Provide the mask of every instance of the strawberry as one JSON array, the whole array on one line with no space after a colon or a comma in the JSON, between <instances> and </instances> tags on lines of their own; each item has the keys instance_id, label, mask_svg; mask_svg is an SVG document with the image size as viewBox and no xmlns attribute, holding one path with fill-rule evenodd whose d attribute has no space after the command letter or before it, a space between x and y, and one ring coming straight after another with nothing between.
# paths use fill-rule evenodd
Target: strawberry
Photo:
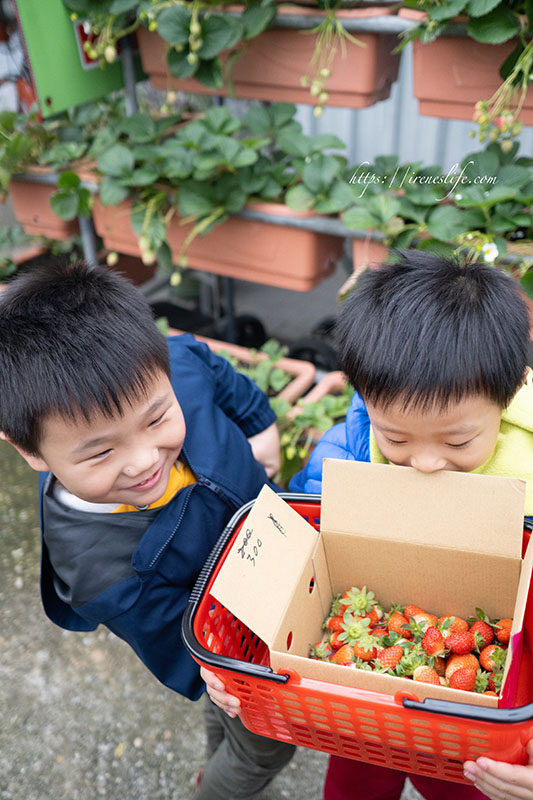
<instances>
[{"instance_id":1,"label":"strawberry","mask_svg":"<svg viewBox=\"0 0 533 800\"><path fill-rule=\"evenodd\" d=\"M438 623L438 618L434 615L427 612L422 611L412 615L412 618L419 626L425 630L430 626L436 626Z\"/></svg>"},{"instance_id":2,"label":"strawberry","mask_svg":"<svg viewBox=\"0 0 533 800\"><path fill-rule=\"evenodd\" d=\"M423 609L415 605L406 605L403 612L404 614L408 619L416 614L423 613Z\"/></svg>"},{"instance_id":3,"label":"strawberry","mask_svg":"<svg viewBox=\"0 0 533 800\"><path fill-rule=\"evenodd\" d=\"M334 616L326 618L325 629L331 632L337 631L338 632L344 630L343 620L343 616Z\"/></svg>"},{"instance_id":4,"label":"strawberry","mask_svg":"<svg viewBox=\"0 0 533 800\"><path fill-rule=\"evenodd\" d=\"M382 667L386 669L394 669L400 661L403 655L403 648L397 644L386 648L380 651L377 656L377 660Z\"/></svg>"},{"instance_id":5,"label":"strawberry","mask_svg":"<svg viewBox=\"0 0 533 800\"><path fill-rule=\"evenodd\" d=\"M468 631L455 631L447 635L444 642L447 649L456 654L466 654L472 651L476 646L476 640L474 635Z\"/></svg>"},{"instance_id":6,"label":"strawberry","mask_svg":"<svg viewBox=\"0 0 533 800\"><path fill-rule=\"evenodd\" d=\"M336 664L348 664L354 661L355 656L353 648L349 645L345 644L332 655L330 661Z\"/></svg>"},{"instance_id":7,"label":"strawberry","mask_svg":"<svg viewBox=\"0 0 533 800\"><path fill-rule=\"evenodd\" d=\"M332 653L333 652L331 646L328 642L320 641L311 646L310 657L315 659L322 660L327 660Z\"/></svg>"},{"instance_id":8,"label":"strawberry","mask_svg":"<svg viewBox=\"0 0 533 800\"><path fill-rule=\"evenodd\" d=\"M467 631L469 627L467 621L454 615L447 615L439 618L438 623L440 629L449 633L457 631Z\"/></svg>"},{"instance_id":9,"label":"strawberry","mask_svg":"<svg viewBox=\"0 0 533 800\"><path fill-rule=\"evenodd\" d=\"M362 619L368 619L371 628L374 628L379 622L383 615L383 610L379 606L374 606L370 611L363 615Z\"/></svg>"},{"instance_id":10,"label":"strawberry","mask_svg":"<svg viewBox=\"0 0 533 800\"><path fill-rule=\"evenodd\" d=\"M449 679L449 687L455 689L466 691L473 691L475 687L477 670L472 667L461 667L452 673Z\"/></svg>"},{"instance_id":11,"label":"strawberry","mask_svg":"<svg viewBox=\"0 0 533 800\"><path fill-rule=\"evenodd\" d=\"M372 640L369 628L370 623L368 619L358 616L354 616L351 612L346 611L343 618L343 630L339 635L340 640L353 646L356 642L367 645L370 647L375 647L375 640Z\"/></svg>"},{"instance_id":12,"label":"strawberry","mask_svg":"<svg viewBox=\"0 0 533 800\"><path fill-rule=\"evenodd\" d=\"M329 642L330 645L333 650L337 650L343 646L345 642L339 638L340 636L340 632L332 632Z\"/></svg>"},{"instance_id":13,"label":"strawberry","mask_svg":"<svg viewBox=\"0 0 533 800\"><path fill-rule=\"evenodd\" d=\"M388 630L396 633L408 639L412 639L413 635L408 628L408 620L400 611L396 610L390 615L387 624Z\"/></svg>"},{"instance_id":14,"label":"strawberry","mask_svg":"<svg viewBox=\"0 0 533 800\"><path fill-rule=\"evenodd\" d=\"M442 655L445 651L445 643L444 638L440 630L434 626L429 626L426 631L422 640L422 647L427 654L431 656L437 656Z\"/></svg>"},{"instance_id":15,"label":"strawberry","mask_svg":"<svg viewBox=\"0 0 533 800\"><path fill-rule=\"evenodd\" d=\"M492 643L494 636L493 628L484 620L477 620L470 626L469 632L475 635L477 649L481 650L486 646Z\"/></svg>"},{"instance_id":16,"label":"strawberry","mask_svg":"<svg viewBox=\"0 0 533 800\"><path fill-rule=\"evenodd\" d=\"M483 668L490 672L501 670L505 664L506 652L503 648L495 644L490 644L481 651L479 658L480 663Z\"/></svg>"},{"instance_id":17,"label":"strawberry","mask_svg":"<svg viewBox=\"0 0 533 800\"><path fill-rule=\"evenodd\" d=\"M449 657L446 664L445 676L449 683L449 681L451 676L455 671L464 667L469 667L477 670L479 668L479 664L478 660L474 654L470 653L464 655L454 654Z\"/></svg>"},{"instance_id":18,"label":"strawberry","mask_svg":"<svg viewBox=\"0 0 533 800\"><path fill-rule=\"evenodd\" d=\"M498 641L502 644L508 644L510 639L511 630L513 621L512 619L501 619L497 622L496 631L496 637Z\"/></svg>"},{"instance_id":19,"label":"strawberry","mask_svg":"<svg viewBox=\"0 0 533 800\"><path fill-rule=\"evenodd\" d=\"M415 668L413 675L413 680L415 681L437 685L441 685L440 677L434 669L427 665L423 665Z\"/></svg>"},{"instance_id":20,"label":"strawberry","mask_svg":"<svg viewBox=\"0 0 533 800\"><path fill-rule=\"evenodd\" d=\"M363 642L356 642L353 646L354 655L363 661L371 661L377 657L378 651L376 647L371 645L369 646Z\"/></svg>"},{"instance_id":21,"label":"strawberry","mask_svg":"<svg viewBox=\"0 0 533 800\"><path fill-rule=\"evenodd\" d=\"M445 677L445 672L446 662L444 657L440 656L430 659L430 664L440 676Z\"/></svg>"}]
</instances>

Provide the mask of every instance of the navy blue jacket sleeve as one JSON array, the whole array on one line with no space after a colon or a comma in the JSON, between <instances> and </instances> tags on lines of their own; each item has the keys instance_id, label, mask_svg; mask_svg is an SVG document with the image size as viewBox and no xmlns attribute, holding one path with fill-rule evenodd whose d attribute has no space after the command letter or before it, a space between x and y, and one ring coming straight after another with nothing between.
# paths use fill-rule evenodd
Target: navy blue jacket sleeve
<instances>
[{"instance_id":1,"label":"navy blue jacket sleeve","mask_svg":"<svg viewBox=\"0 0 533 800\"><path fill-rule=\"evenodd\" d=\"M228 417L234 421L248 438L266 429L276 420L276 416L271 407L267 397L252 380L236 371L227 359L213 353L205 343L199 342L189 335L183 335L179 337L169 337L169 347L172 347L172 340L177 338L182 340L187 339L188 347L210 372L215 382L215 401Z\"/></svg>"}]
</instances>

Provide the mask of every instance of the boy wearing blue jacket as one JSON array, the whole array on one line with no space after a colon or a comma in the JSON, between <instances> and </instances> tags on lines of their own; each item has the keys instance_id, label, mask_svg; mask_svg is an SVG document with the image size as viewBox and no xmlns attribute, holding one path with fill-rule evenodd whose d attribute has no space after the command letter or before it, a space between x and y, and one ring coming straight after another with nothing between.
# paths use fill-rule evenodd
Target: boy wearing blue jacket
<instances>
[{"instance_id":1,"label":"boy wearing blue jacket","mask_svg":"<svg viewBox=\"0 0 533 800\"><path fill-rule=\"evenodd\" d=\"M527 307L513 279L494 268L479 263L461 264L416 250L402 253L399 263L382 265L361 275L355 289L342 304L337 327L337 338L341 365L356 392L345 421L323 435L304 470L293 478L289 488L297 492L321 492L322 460L326 457L410 466L422 471L453 470L522 478L527 482L526 515L533 517L533 372L526 366L530 332ZM533 740L528 744L529 766L513 766L484 758L464 763L464 773L477 787L463 786L418 775L408 777L426 800L482 798L481 792L493 800L533 798ZM324 790L324 800L399 800L406 776L402 772L332 756Z\"/></svg>"},{"instance_id":2,"label":"boy wearing blue jacket","mask_svg":"<svg viewBox=\"0 0 533 800\"><path fill-rule=\"evenodd\" d=\"M274 414L265 395L249 380L188 334L166 340L156 329L149 304L127 280L103 268L92 269L80 264L35 270L18 277L0 297L0 436L12 444L33 469L40 471L42 542L41 592L45 611L53 622L69 630L90 631L102 623L131 646L150 671L166 686L195 701L205 689L199 669L181 642L181 618L196 578L216 541L236 509L256 496L279 464L279 444ZM208 701L206 719L209 757L196 793L197 800L234 800L254 797L292 757L295 747L249 733L238 718L231 719Z\"/></svg>"}]
</instances>

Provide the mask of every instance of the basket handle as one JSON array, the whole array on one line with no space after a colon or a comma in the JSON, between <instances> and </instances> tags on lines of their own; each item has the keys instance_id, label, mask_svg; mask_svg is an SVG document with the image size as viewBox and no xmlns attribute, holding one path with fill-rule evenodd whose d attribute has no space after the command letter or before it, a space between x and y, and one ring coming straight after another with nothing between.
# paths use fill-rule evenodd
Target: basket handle
<instances>
[{"instance_id":1,"label":"basket handle","mask_svg":"<svg viewBox=\"0 0 533 800\"><path fill-rule=\"evenodd\" d=\"M409 710L427 712L481 721L500 723L518 723L533 720L533 703L521 707L504 709L500 708L492 708L476 705L459 703L450 701L427 698L422 702L405 698L402 702L403 707Z\"/></svg>"}]
</instances>

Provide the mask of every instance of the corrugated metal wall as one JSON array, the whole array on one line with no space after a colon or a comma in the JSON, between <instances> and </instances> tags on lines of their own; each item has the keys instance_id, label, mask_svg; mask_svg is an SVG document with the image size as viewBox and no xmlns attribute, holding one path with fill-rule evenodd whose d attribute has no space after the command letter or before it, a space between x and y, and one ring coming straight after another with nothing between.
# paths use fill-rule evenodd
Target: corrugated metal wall
<instances>
[{"instance_id":1,"label":"corrugated metal wall","mask_svg":"<svg viewBox=\"0 0 533 800\"><path fill-rule=\"evenodd\" d=\"M447 170L460 161L466 154L484 148L477 139L469 138L469 132L478 126L466 121L447 120L421 116L418 112L418 101L413 97L412 49L409 44L402 53L398 79L392 88L390 97L370 108L358 110L326 108L321 118L314 118L312 106L299 106L298 119L308 134L333 133L340 137L347 145L346 155L351 165L356 165L364 161L372 161L377 155L398 153L401 161L422 161L426 164L439 164ZM520 155L533 155L533 126L522 131Z\"/></svg>"}]
</instances>

